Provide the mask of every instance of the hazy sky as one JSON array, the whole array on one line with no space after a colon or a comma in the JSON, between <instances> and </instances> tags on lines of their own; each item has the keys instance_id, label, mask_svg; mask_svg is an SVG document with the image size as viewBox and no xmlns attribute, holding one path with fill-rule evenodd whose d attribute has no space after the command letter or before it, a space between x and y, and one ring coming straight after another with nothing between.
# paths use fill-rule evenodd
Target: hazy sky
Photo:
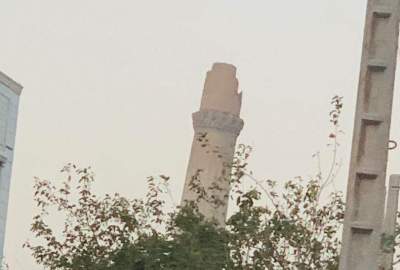
<instances>
[{"instance_id":1,"label":"hazy sky","mask_svg":"<svg viewBox=\"0 0 400 270\"><path fill-rule=\"evenodd\" d=\"M6 258L13 270L42 269L33 263L28 251L21 248L22 243L30 237L29 226L33 214L32 187L34 176L52 179L66 162L72 162L93 166L97 175L97 188L99 192L119 192L128 197L143 196L146 176L162 173L170 175L175 198L179 200L193 134L190 114L198 109L205 75L214 62L227 62L238 66L237 74L243 95L242 117L246 124L238 142L252 145L255 149L251 166L258 177L284 180L299 175L307 176L315 173L316 164L311 155L321 149L325 160L330 157L326 146L329 129L328 117L330 98L335 94L343 95L345 104L342 127L346 133L342 140L340 156L345 164L335 186L343 190L346 182L359 68L366 0L308 0L304 1L240 0L67 0L0 0L0 69L24 86L20 107L13 178L11 189L6 244ZM396 93L392 139L400 139L398 92ZM398 150L392 153L389 173L400 172L400 157Z\"/></svg>"}]
</instances>

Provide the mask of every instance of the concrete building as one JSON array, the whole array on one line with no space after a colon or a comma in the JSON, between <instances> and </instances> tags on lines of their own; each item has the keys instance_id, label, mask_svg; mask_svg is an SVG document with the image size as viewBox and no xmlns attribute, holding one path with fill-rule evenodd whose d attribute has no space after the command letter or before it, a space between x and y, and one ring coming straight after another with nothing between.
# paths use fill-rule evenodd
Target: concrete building
<instances>
[{"instance_id":1,"label":"concrete building","mask_svg":"<svg viewBox=\"0 0 400 270\"><path fill-rule=\"evenodd\" d=\"M203 198L197 204L201 213L208 219L215 219L220 225L224 225L227 213L230 185L229 181L231 172L230 168L234 155L236 140L243 126L243 120L239 118L240 113L242 97L241 93L238 93L238 81L236 77L236 68L232 65L221 63L215 63L212 68L207 74L202 97L200 108L198 112L193 113L193 124L195 133L190 156L182 200L182 204L186 201L195 201L198 196L191 185L197 176L200 186L205 190L207 199Z\"/></svg>"},{"instance_id":2,"label":"concrete building","mask_svg":"<svg viewBox=\"0 0 400 270\"><path fill-rule=\"evenodd\" d=\"M0 259L3 255L6 222L8 205L9 192L12 170L12 166L14 151L15 140L19 98L23 87L17 83L0 71Z\"/></svg>"}]
</instances>

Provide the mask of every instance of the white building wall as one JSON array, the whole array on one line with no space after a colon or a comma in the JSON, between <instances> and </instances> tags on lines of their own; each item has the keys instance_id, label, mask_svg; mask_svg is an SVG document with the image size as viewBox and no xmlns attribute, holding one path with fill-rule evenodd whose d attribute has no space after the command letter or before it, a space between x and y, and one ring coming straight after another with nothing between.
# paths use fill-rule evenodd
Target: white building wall
<instances>
[{"instance_id":1,"label":"white building wall","mask_svg":"<svg viewBox=\"0 0 400 270\"><path fill-rule=\"evenodd\" d=\"M14 151L16 131L19 97L22 87L4 74L0 72L0 161L2 165L0 168L0 257L3 257L7 212L8 207L9 193L12 171L12 166Z\"/></svg>"}]
</instances>

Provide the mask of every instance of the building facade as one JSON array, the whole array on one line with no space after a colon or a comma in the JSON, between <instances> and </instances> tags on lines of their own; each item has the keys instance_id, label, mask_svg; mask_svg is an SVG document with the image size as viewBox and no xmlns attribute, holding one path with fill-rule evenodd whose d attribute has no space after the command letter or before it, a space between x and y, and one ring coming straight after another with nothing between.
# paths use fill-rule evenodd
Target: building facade
<instances>
[{"instance_id":1,"label":"building facade","mask_svg":"<svg viewBox=\"0 0 400 270\"><path fill-rule=\"evenodd\" d=\"M13 161L17 119L19 98L23 87L17 83L0 71L0 256L3 257L3 253L4 245L8 203Z\"/></svg>"}]
</instances>

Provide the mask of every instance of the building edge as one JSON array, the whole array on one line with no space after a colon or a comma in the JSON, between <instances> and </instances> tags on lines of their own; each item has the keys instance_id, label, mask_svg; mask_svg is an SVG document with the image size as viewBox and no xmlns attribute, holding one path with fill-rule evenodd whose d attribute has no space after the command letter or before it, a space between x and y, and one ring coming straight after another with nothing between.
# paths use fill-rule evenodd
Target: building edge
<instances>
[{"instance_id":1,"label":"building edge","mask_svg":"<svg viewBox=\"0 0 400 270\"><path fill-rule=\"evenodd\" d=\"M14 80L4 73L0 71L0 83L4 84L6 86L16 94L19 96L20 96L22 92L23 86L15 81Z\"/></svg>"}]
</instances>

